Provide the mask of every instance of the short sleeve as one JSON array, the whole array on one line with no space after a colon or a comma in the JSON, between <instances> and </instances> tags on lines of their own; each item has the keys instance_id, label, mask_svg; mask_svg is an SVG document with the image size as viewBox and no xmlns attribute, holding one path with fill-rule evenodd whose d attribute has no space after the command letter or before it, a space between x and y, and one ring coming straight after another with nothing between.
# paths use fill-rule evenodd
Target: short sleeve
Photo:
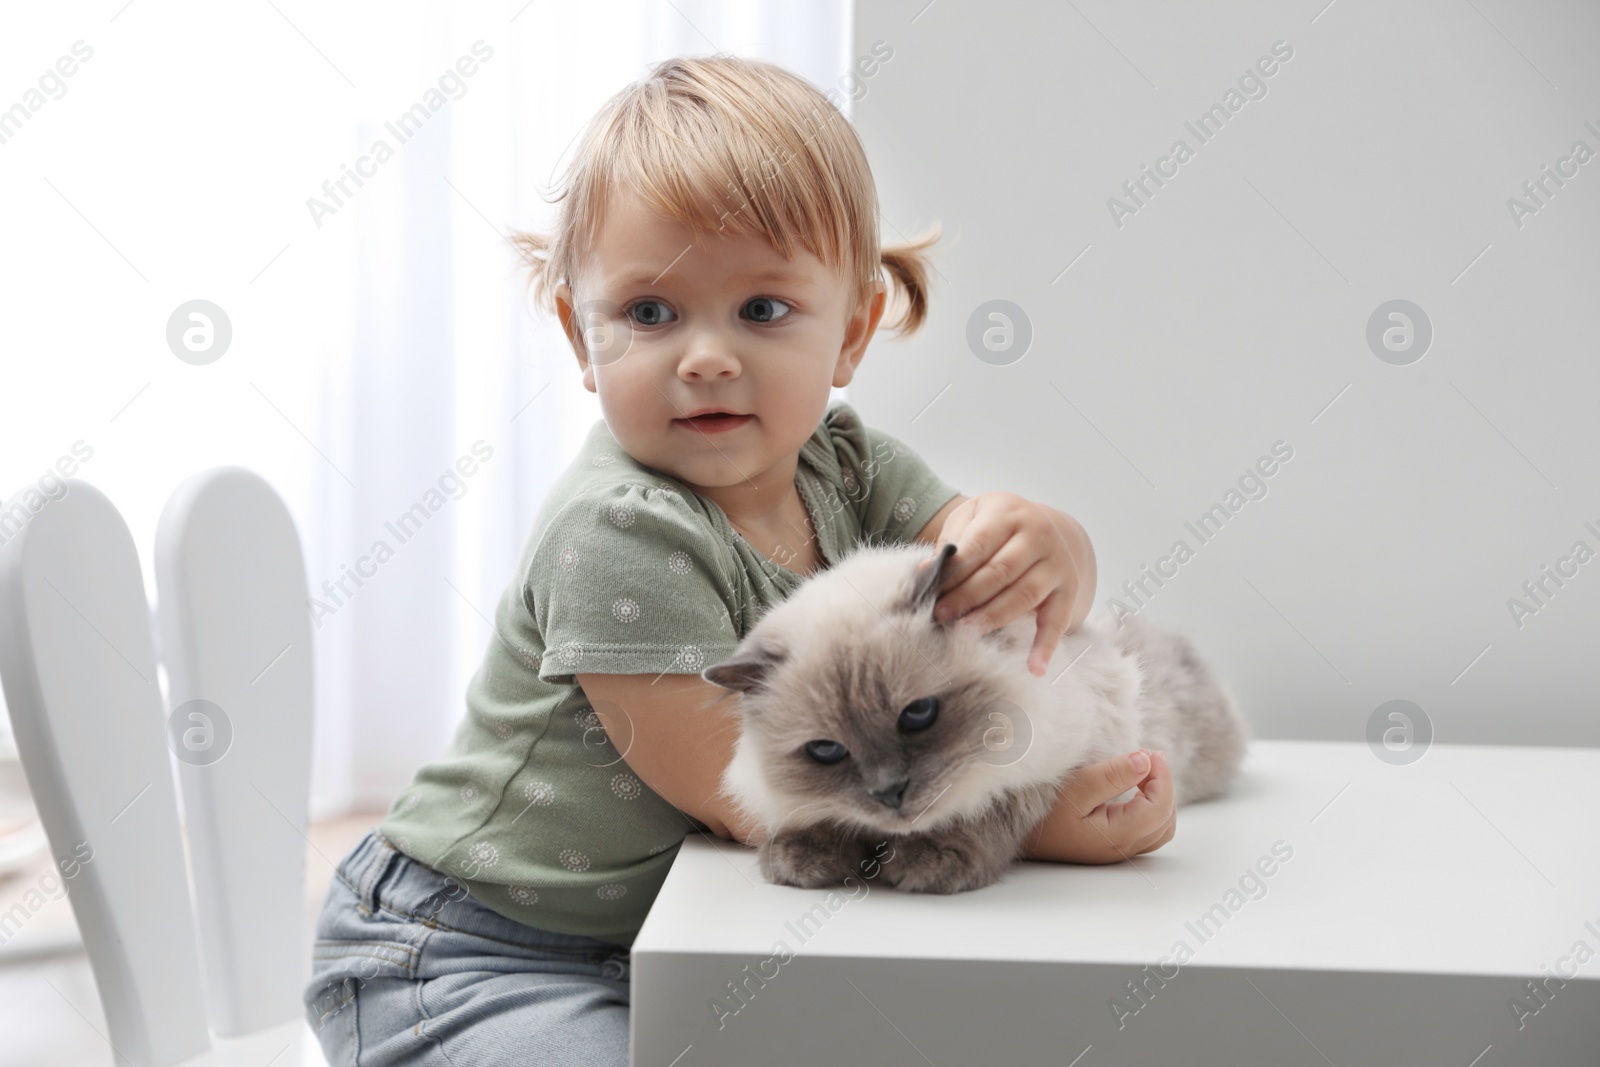
<instances>
[{"instance_id":1,"label":"short sleeve","mask_svg":"<svg viewBox=\"0 0 1600 1067\"><path fill-rule=\"evenodd\" d=\"M865 425L851 405L841 402L828 410L824 422L837 456L844 493L858 517L862 540L874 543L911 543L945 503L960 494L958 489L942 480L914 450L893 436Z\"/></svg>"},{"instance_id":2,"label":"short sleeve","mask_svg":"<svg viewBox=\"0 0 1600 1067\"><path fill-rule=\"evenodd\" d=\"M706 519L694 511L674 489L625 483L609 484L574 497L550 518L529 563L524 592L545 646L538 673L542 680L563 684L576 683L575 674L696 673L730 653L738 643L730 612L734 599L721 545Z\"/></svg>"}]
</instances>

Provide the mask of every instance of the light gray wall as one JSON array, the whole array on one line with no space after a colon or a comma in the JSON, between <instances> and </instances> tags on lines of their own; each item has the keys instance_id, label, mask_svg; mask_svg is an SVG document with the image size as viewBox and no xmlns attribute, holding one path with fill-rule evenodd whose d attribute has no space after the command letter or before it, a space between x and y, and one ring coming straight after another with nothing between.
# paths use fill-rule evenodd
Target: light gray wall
<instances>
[{"instance_id":1,"label":"light gray wall","mask_svg":"<svg viewBox=\"0 0 1600 1067\"><path fill-rule=\"evenodd\" d=\"M1361 740L1380 704L1405 699L1422 708L1438 742L1600 745L1600 559L1561 558L1600 552L1598 297L1600 293L1600 158L1562 164L1578 142L1600 154L1600 5L1544 2L1144 4L857 0L855 54L893 52L861 85L853 113L875 168L887 235L944 225L929 326L911 340L876 343L850 396L877 425L904 438L966 493L1005 489L1064 508L1084 522L1098 549L1100 607L1156 562L1182 539L1194 553L1146 602L1148 617L1186 629L1225 674L1261 736ZM1368 340L1368 318L1392 299L1414 302L1434 331L1424 356L1403 365L1381 360ZM1012 301L1031 324L1032 344L980 360L967 339L969 320L986 300ZM1187 528L1280 442L1294 451L1206 544ZM1189 128L1278 43L1293 51L1205 144ZM1107 206L1181 139L1194 155L1120 221ZM1520 220L1507 203L1547 166L1578 170ZM1577 571L1538 603L1522 590L1547 566ZM1514 619L1511 597L1538 609Z\"/></svg>"}]
</instances>

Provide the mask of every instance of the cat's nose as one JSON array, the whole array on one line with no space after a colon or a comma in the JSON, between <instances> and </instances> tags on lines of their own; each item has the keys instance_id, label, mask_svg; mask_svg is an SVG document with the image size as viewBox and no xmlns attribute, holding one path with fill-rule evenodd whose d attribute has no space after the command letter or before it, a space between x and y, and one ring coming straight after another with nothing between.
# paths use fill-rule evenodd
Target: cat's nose
<instances>
[{"instance_id":1,"label":"cat's nose","mask_svg":"<svg viewBox=\"0 0 1600 1067\"><path fill-rule=\"evenodd\" d=\"M883 787L869 791L870 795L888 807L898 809L901 805L902 799L909 782L909 778L902 778Z\"/></svg>"}]
</instances>

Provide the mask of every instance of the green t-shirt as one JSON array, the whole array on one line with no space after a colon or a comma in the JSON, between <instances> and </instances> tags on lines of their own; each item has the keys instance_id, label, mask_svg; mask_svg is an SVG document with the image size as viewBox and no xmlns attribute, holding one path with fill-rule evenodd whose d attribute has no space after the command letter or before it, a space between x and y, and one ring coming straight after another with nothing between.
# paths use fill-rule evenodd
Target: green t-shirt
<instances>
[{"instance_id":1,"label":"green t-shirt","mask_svg":"<svg viewBox=\"0 0 1600 1067\"><path fill-rule=\"evenodd\" d=\"M631 945L686 834L709 829L673 806L632 773L608 738L574 674L695 674L730 654L765 609L787 598L805 579L761 555L734 530L720 507L663 472L634 461L599 420L542 504L515 574L495 609L495 634L466 691L466 714L445 754L421 768L378 827L402 852L453 877L488 907L524 924ZM859 543L909 543L956 492L899 440L864 426L849 403L835 402L799 453L795 482L815 528L820 565L828 568Z\"/></svg>"}]
</instances>

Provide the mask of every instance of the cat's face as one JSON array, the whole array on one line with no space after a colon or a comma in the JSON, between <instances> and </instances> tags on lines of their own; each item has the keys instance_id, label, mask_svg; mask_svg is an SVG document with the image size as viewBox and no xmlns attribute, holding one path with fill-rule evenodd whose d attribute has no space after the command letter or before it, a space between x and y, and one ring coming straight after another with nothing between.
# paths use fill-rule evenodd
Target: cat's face
<instances>
[{"instance_id":1,"label":"cat's face","mask_svg":"<svg viewBox=\"0 0 1600 1067\"><path fill-rule=\"evenodd\" d=\"M932 609L955 547L947 544L934 561L928 546L862 546L769 610L730 657L702 671L704 679L739 692L745 744L751 746L766 793L763 806L802 809L807 823L825 817L890 833L928 830L959 813L960 803L974 794L973 776L982 777L999 714L1018 710L1019 653L1015 633L1002 628L987 635L933 619Z\"/></svg>"}]
</instances>

